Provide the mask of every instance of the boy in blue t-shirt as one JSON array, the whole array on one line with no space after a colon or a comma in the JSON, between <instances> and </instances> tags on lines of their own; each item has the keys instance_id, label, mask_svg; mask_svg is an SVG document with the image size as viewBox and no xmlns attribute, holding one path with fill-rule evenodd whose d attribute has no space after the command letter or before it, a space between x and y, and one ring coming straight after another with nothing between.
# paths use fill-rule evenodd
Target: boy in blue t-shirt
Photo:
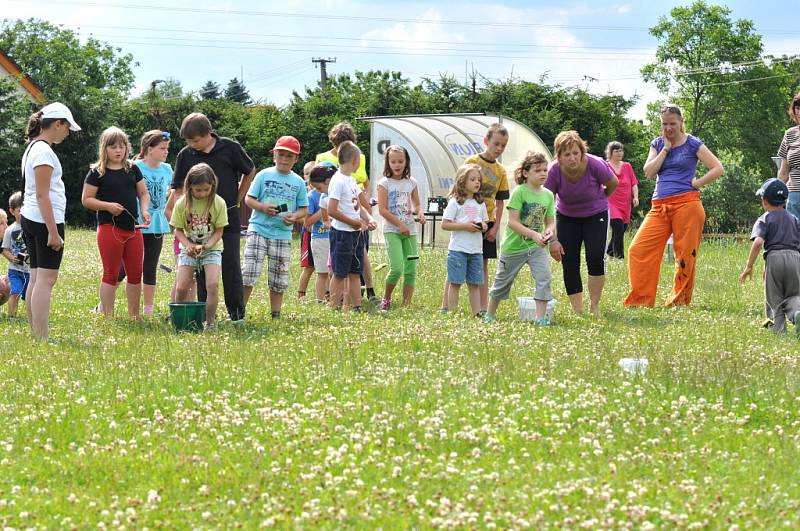
<instances>
[{"instance_id":1,"label":"boy in blue t-shirt","mask_svg":"<svg viewBox=\"0 0 800 531\"><path fill-rule=\"evenodd\" d=\"M284 136L277 140L273 150L275 165L256 174L244 201L253 211L249 221L242 271L244 298L246 304L259 277L265 259L269 260L268 273L271 313L273 320L280 317L283 295L288 288L293 223L301 222L306 215L308 203L306 185L302 178L292 171L292 167L299 160L300 144L296 137Z\"/></svg>"},{"instance_id":2,"label":"boy in blue t-shirt","mask_svg":"<svg viewBox=\"0 0 800 531\"><path fill-rule=\"evenodd\" d=\"M786 184L775 178L766 180L758 191L765 213L756 220L751 235L753 241L746 265L739 277L739 281L743 283L747 278L752 276L753 265L760 251L764 247L765 273L764 277L765 287L766 311L768 323L773 332L780 333L785 332L787 316L795 325L795 332L800 335L798 317L800 310L800 221L785 209L789 193Z\"/></svg>"},{"instance_id":3,"label":"boy in blue t-shirt","mask_svg":"<svg viewBox=\"0 0 800 531\"><path fill-rule=\"evenodd\" d=\"M30 278L30 271L27 248L23 236L23 230L20 224L22 203L23 197L21 192L16 192L9 197L9 212L16 220L5 231L0 244L3 256L9 261L8 278L10 289L8 301L8 317L16 317L19 299L26 300L26 292Z\"/></svg>"}]
</instances>

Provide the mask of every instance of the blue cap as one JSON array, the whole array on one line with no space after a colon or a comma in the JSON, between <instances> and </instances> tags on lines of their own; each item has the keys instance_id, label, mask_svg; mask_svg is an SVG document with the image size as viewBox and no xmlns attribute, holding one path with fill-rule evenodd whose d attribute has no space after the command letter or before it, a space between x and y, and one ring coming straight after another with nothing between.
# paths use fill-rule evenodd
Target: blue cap
<instances>
[{"instance_id":1,"label":"blue cap","mask_svg":"<svg viewBox=\"0 0 800 531\"><path fill-rule=\"evenodd\" d=\"M772 206L780 206L785 204L788 198L788 187L784 182L776 178L770 178L762 184L761 188L756 193L757 196L762 197Z\"/></svg>"}]
</instances>

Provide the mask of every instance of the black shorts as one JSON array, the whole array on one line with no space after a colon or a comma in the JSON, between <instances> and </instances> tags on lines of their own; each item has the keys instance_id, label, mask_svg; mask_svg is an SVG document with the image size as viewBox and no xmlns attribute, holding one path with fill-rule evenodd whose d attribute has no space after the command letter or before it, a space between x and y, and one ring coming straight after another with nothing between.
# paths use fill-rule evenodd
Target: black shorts
<instances>
[{"instance_id":1,"label":"black shorts","mask_svg":"<svg viewBox=\"0 0 800 531\"><path fill-rule=\"evenodd\" d=\"M493 242L486 239L486 235L484 232L483 239L483 259L495 259L498 257L497 250L497 243L496 238ZM495 222L488 221L487 224L487 232L494 226Z\"/></svg>"},{"instance_id":2,"label":"black shorts","mask_svg":"<svg viewBox=\"0 0 800 531\"><path fill-rule=\"evenodd\" d=\"M21 215L21 224L23 231L23 236L28 250L30 267L32 269L38 268L56 270L60 269L60 265L63 257L63 246L59 251L55 251L47 246L48 236L47 226L43 223L34 222ZM65 224L57 224L57 232L64 241L65 233Z\"/></svg>"},{"instance_id":3,"label":"black shorts","mask_svg":"<svg viewBox=\"0 0 800 531\"><path fill-rule=\"evenodd\" d=\"M330 242L330 254L332 259L333 271L335 277L340 278L345 278L351 274L360 275L363 271L364 247L360 231L340 231L332 228L329 234Z\"/></svg>"}]
</instances>

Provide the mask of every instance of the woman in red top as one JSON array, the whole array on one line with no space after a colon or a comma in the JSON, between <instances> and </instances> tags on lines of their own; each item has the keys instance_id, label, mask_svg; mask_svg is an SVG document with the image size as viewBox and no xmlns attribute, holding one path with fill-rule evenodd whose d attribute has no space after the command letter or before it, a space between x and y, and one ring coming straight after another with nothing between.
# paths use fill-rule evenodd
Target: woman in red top
<instances>
[{"instance_id":1,"label":"woman in red top","mask_svg":"<svg viewBox=\"0 0 800 531\"><path fill-rule=\"evenodd\" d=\"M618 187L608 198L610 223L612 234L606 253L613 258L624 259L624 234L630 222L631 208L639 205L638 190L638 181L630 163L623 161L624 151L624 145L617 141L612 141L607 146L605 152L607 163L619 181Z\"/></svg>"}]
</instances>

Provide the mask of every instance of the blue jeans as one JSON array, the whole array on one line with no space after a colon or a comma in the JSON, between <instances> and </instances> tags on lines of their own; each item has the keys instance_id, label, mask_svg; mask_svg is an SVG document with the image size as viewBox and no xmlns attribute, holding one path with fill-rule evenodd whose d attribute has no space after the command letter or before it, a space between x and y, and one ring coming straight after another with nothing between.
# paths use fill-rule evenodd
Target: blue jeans
<instances>
[{"instance_id":1,"label":"blue jeans","mask_svg":"<svg viewBox=\"0 0 800 531\"><path fill-rule=\"evenodd\" d=\"M800 219L800 192L789 192L788 200L786 206L787 211L793 215L798 219Z\"/></svg>"}]
</instances>

